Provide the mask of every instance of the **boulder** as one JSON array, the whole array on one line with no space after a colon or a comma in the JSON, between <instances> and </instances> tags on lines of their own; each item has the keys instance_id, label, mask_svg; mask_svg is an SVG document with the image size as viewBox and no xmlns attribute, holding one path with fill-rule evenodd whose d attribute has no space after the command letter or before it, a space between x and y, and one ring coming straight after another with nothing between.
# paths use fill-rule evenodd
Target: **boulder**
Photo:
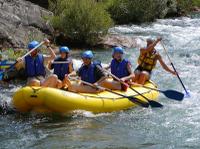
<instances>
[{"instance_id":1,"label":"boulder","mask_svg":"<svg viewBox=\"0 0 200 149\"><path fill-rule=\"evenodd\" d=\"M193 7L192 11L195 12L200 12L200 7L194 6L196 7Z\"/></svg>"},{"instance_id":2,"label":"boulder","mask_svg":"<svg viewBox=\"0 0 200 149\"><path fill-rule=\"evenodd\" d=\"M29 1L44 8L48 9L49 4L48 0L27 0L25 1Z\"/></svg>"},{"instance_id":3,"label":"boulder","mask_svg":"<svg viewBox=\"0 0 200 149\"><path fill-rule=\"evenodd\" d=\"M102 46L106 48L110 48L116 46L120 46L128 48L134 48L138 47L137 42L135 37L131 36L116 34L108 34L107 36L103 37L101 41L98 44L98 46L102 47Z\"/></svg>"},{"instance_id":4,"label":"boulder","mask_svg":"<svg viewBox=\"0 0 200 149\"><path fill-rule=\"evenodd\" d=\"M53 33L53 29L45 18L46 17L53 15L52 13L45 9L30 2L22 0L0 0L0 46L4 47L24 48L30 40L37 39L35 40L40 40L44 38L44 36L50 35Z\"/></svg>"}]
</instances>

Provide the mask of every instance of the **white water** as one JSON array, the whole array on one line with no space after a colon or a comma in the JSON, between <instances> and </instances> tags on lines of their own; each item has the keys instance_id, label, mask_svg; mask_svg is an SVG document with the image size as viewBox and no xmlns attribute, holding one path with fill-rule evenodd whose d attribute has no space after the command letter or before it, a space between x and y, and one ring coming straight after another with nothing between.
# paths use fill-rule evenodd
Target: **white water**
<instances>
[{"instance_id":1,"label":"white water","mask_svg":"<svg viewBox=\"0 0 200 149\"><path fill-rule=\"evenodd\" d=\"M191 92L192 97L179 102L168 99L161 94L159 100L165 107L162 109L144 109L140 107L126 111L107 114L94 115L85 111L83 115L75 115L71 117L46 117L24 116L8 116L0 118L0 133L1 139L0 146L3 148L148 148L152 149L185 148L199 148L200 144L200 105L199 101L200 91L199 85L200 81L199 75L200 69L200 19L181 18L179 19L174 19L158 20L157 22L150 24L126 26L113 27L110 31L116 34L123 34L127 36L135 36L140 47L145 46L145 39L151 37L162 37L170 56L186 86ZM162 90L171 89L184 91L177 78L166 72L158 65L152 77L152 78ZM96 59L101 59L103 63L108 63L111 58L111 51L107 50L100 50L95 52ZM136 67L136 63L139 52L138 48L126 49L126 55L131 61L134 69ZM6 93L0 94L1 99L9 101L11 96L8 92L16 89L3 89ZM167 63L169 63L160 44L156 47ZM76 68L80 64L80 60L75 60ZM80 54L75 52L71 56L76 56Z\"/></svg>"}]
</instances>

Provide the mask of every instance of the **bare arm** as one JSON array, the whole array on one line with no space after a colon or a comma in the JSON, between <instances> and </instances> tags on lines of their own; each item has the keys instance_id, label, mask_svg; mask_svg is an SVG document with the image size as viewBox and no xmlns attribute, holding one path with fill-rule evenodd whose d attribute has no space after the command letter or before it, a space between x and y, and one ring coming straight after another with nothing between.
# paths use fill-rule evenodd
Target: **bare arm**
<instances>
[{"instance_id":1,"label":"bare arm","mask_svg":"<svg viewBox=\"0 0 200 149\"><path fill-rule=\"evenodd\" d=\"M129 73L129 74L133 74L132 73L131 63L129 61L127 65L127 69Z\"/></svg>"},{"instance_id":2,"label":"bare arm","mask_svg":"<svg viewBox=\"0 0 200 149\"><path fill-rule=\"evenodd\" d=\"M50 46L50 41L48 39L44 39L44 42L46 43L44 43L47 47L48 51L49 49L50 55L46 57L46 61L51 61L55 59L56 57L56 55L52 48Z\"/></svg>"},{"instance_id":3,"label":"bare arm","mask_svg":"<svg viewBox=\"0 0 200 149\"><path fill-rule=\"evenodd\" d=\"M15 68L18 70L22 69L20 68L25 68L25 59L19 59L16 61L19 61L15 64Z\"/></svg>"},{"instance_id":4,"label":"bare arm","mask_svg":"<svg viewBox=\"0 0 200 149\"><path fill-rule=\"evenodd\" d=\"M50 53L50 55L48 56L46 56L46 60L49 61L51 61L55 59L56 57L56 55L51 47L47 47Z\"/></svg>"},{"instance_id":5,"label":"bare arm","mask_svg":"<svg viewBox=\"0 0 200 149\"><path fill-rule=\"evenodd\" d=\"M109 65L104 68L104 69L109 70L111 68L111 64L109 64Z\"/></svg>"},{"instance_id":6,"label":"bare arm","mask_svg":"<svg viewBox=\"0 0 200 149\"><path fill-rule=\"evenodd\" d=\"M72 73L74 71L73 64L71 61L69 64L69 73Z\"/></svg>"},{"instance_id":7,"label":"bare arm","mask_svg":"<svg viewBox=\"0 0 200 149\"><path fill-rule=\"evenodd\" d=\"M73 72L70 72L69 76L68 74L69 78L71 77L72 78L78 76L76 71L71 71Z\"/></svg>"},{"instance_id":8,"label":"bare arm","mask_svg":"<svg viewBox=\"0 0 200 149\"><path fill-rule=\"evenodd\" d=\"M95 84L97 84L97 85L106 79L108 78L105 76L103 77L96 82Z\"/></svg>"},{"instance_id":9,"label":"bare arm","mask_svg":"<svg viewBox=\"0 0 200 149\"><path fill-rule=\"evenodd\" d=\"M166 65L161 56L162 55L158 55L158 60L162 67L164 69L168 72L169 72L174 75L176 75L176 72L171 69Z\"/></svg>"},{"instance_id":10,"label":"bare arm","mask_svg":"<svg viewBox=\"0 0 200 149\"><path fill-rule=\"evenodd\" d=\"M52 70L52 61L50 61L48 65L48 69L51 70Z\"/></svg>"},{"instance_id":11,"label":"bare arm","mask_svg":"<svg viewBox=\"0 0 200 149\"><path fill-rule=\"evenodd\" d=\"M160 38L159 37L156 41L151 44L146 48L141 48L140 51L142 54L145 54L153 50L158 43L163 39Z\"/></svg>"}]
</instances>

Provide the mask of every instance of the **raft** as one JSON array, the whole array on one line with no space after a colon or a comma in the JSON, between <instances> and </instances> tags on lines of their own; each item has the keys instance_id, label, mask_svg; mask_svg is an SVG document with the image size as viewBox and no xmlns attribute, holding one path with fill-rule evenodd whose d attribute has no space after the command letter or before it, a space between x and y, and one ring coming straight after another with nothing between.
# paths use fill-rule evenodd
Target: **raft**
<instances>
[{"instance_id":1,"label":"raft","mask_svg":"<svg viewBox=\"0 0 200 149\"><path fill-rule=\"evenodd\" d=\"M62 90L53 88L31 87L23 87L14 94L12 102L17 111L24 112L48 113L51 112L56 113L60 113L64 114L82 110L85 111L89 111L93 113L104 113L118 111L128 109L139 105L132 102L128 99L106 91L96 94L76 93ZM157 91L140 87L132 87L146 97L152 100L157 100L159 94ZM125 92L121 91L115 91L118 93L128 96L133 96L141 100L145 101L145 99L130 89ZM157 88L153 82L148 82L144 85L153 88Z\"/></svg>"},{"instance_id":2,"label":"raft","mask_svg":"<svg viewBox=\"0 0 200 149\"><path fill-rule=\"evenodd\" d=\"M15 62L4 60L2 61L0 61L0 70L7 69L15 63Z\"/></svg>"}]
</instances>

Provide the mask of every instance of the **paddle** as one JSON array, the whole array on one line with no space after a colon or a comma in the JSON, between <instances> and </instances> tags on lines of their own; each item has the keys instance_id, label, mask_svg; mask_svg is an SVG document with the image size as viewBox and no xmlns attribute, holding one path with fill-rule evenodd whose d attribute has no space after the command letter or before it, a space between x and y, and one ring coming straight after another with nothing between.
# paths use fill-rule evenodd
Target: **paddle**
<instances>
[{"instance_id":1,"label":"paddle","mask_svg":"<svg viewBox=\"0 0 200 149\"><path fill-rule=\"evenodd\" d=\"M185 91L186 95L184 96L187 98L191 97L190 96L189 90L188 92L185 86L183 83L183 82L180 77L174 65L171 60L167 51L163 43L161 41L161 44L168 58L168 60L169 60L172 67L177 74L176 74L178 79L180 82L182 86Z\"/></svg>"},{"instance_id":2,"label":"paddle","mask_svg":"<svg viewBox=\"0 0 200 149\"><path fill-rule=\"evenodd\" d=\"M72 61L72 59L69 59L65 61L53 61L52 64L65 64L73 62Z\"/></svg>"},{"instance_id":3,"label":"paddle","mask_svg":"<svg viewBox=\"0 0 200 149\"><path fill-rule=\"evenodd\" d=\"M145 99L147 100L151 107L159 108L158 107L160 108L164 106L163 105L156 101L151 100L146 97L142 94L130 86L129 87L129 88L141 96ZM116 76L114 75L110 72L104 69L101 69L104 71L114 78L115 79L121 83L125 85L127 84L124 82Z\"/></svg>"},{"instance_id":4,"label":"paddle","mask_svg":"<svg viewBox=\"0 0 200 149\"><path fill-rule=\"evenodd\" d=\"M30 54L35 50L45 43L43 40L39 45L32 49L24 55L21 57L19 58L22 59L23 59ZM15 63L10 66L7 70L0 72L0 80L4 79L2 78L4 77L2 77L5 72L11 70L18 62L17 60Z\"/></svg>"},{"instance_id":5,"label":"paddle","mask_svg":"<svg viewBox=\"0 0 200 149\"><path fill-rule=\"evenodd\" d=\"M82 80L76 79L78 78L74 78L72 79L80 81L84 84L85 84L94 88L101 89L105 90L109 92L120 96L128 99L132 102L143 107L148 108L149 107L149 103L139 100L139 99L132 96L128 96L115 92L110 89L101 87L101 86L96 85L86 82Z\"/></svg>"},{"instance_id":6,"label":"paddle","mask_svg":"<svg viewBox=\"0 0 200 149\"><path fill-rule=\"evenodd\" d=\"M167 97L171 99L177 100L178 101L182 101L184 97L184 94L175 90L166 90L164 91L159 89L153 88L143 85L135 83L132 84L138 86L139 86L149 89L161 92L162 93Z\"/></svg>"}]
</instances>

